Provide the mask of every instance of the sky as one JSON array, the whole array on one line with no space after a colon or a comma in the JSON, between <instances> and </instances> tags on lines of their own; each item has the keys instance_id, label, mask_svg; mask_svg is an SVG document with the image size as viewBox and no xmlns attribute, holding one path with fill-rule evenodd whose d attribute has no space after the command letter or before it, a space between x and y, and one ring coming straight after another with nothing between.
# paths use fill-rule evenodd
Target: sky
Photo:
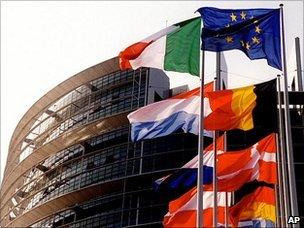
<instances>
[{"instance_id":1,"label":"sky","mask_svg":"<svg viewBox=\"0 0 304 228\"><path fill-rule=\"evenodd\" d=\"M303 47L303 1L181 1L132 1L114 1L110 2L104 1L1 1L1 140L1 181L10 139L20 119L33 104L46 93L64 80L85 69L115 56L122 50L133 43L137 42L169 25L197 16L194 12L200 7L207 6L222 8L278 8L280 3L284 3L284 18L286 38L287 59L292 56L294 37L300 37L301 47ZM228 67L228 86L232 88L250 84L262 82L275 77L280 72L268 66L265 60L250 61L242 52L236 50L223 53ZM170 78L171 87L188 84L191 89L199 85L199 79L185 74L167 72ZM215 53L206 53L206 82L211 81L215 75ZM290 66L287 70L291 75L294 71L294 67Z\"/></svg>"}]
</instances>

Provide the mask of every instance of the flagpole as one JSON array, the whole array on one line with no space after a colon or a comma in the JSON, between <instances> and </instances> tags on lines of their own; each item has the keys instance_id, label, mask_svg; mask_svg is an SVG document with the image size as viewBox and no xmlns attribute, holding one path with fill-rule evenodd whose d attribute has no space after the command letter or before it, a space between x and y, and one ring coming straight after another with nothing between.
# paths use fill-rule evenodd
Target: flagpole
<instances>
[{"instance_id":1,"label":"flagpole","mask_svg":"<svg viewBox=\"0 0 304 228\"><path fill-rule=\"evenodd\" d=\"M229 203L228 197L228 193L229 192L225 191L225 227L228 228L229 226L228 217L228 206L230 205L231 201L231 192L229 197L230 201ZM217 77L220 78L219 89L219 90L223 90L224 88L224 79L222 78L221 71L221 52L219 52L219 57L218 55L219 61L220 63L218 67L220 69L216 72L218 73ZM223 135L223 149L225 153L227 150L227 132L225 131ZM228 77L227 79L227 84L228 82Z\"/></svg>"},{"instance_id":2,"label":"flagpole","mask_svg":"<svg viewBox=\"0 0 304 228\"><path fill-rule=\"evenodd\" d=\"M302 72L301 61L300 48L300 44L299 37L296 37L295 40L295 47L296 55L297 75L298 87L298 91L304 92L303 91L303 85Z\"/></svg>"},{"instance_id":3,"label":"flagpole","mask_svg":"<svg viewBox=\"0 0 304 228\"><path fill-rule=\"evenodd\" d=\"M214 166L213 171L213 227L217 227L218 210L217 209L218 205L217 204L217 195L218 191L217 186L217 139L219 135L219 131L215 130L214 132L213 130L213 149L214 155L213 162ZM214 91L220 90L221 80L221 66L221 61L220 63L221 54L220 52L216 52L216 76L214 79Z\"/></svg>"},{"instance_id":4,"label":"flagpole","mask_svg":"<svg viewBox=\"0 0 304 228\"><path fill-rule=\"evenodd\" d=\"M284 106L285 122L286 142L287 160L289 179L288 177L289 183L290 192L291 214L293 216L298 216L298 210L297 197L296 186L294 168L294 163L292 142L291 127L290 116L289 107L289 103L287 78L286 59L285 41L284 26L283 8L283 4L280 4L281 22L282 45L283 70L284 78ZM295 228L298 225L294 225Z\"/></svg>"},{"instance_id":5,"label":"flagpole","mask_svg":"<svg viewBox=\"0 0 304 228\"><path fill-rule=\"evenodd\" d=\"M281 89L280 75L278 73L277 77L278 97L278 103L279 109L278 107L279 127L279 142L280 146L278 151L281 159L281 167L282 173L281 171L282 179L282 185L284 205L283 207L285 216L289 215L290 213L290 206L289 208L290 203L288 199L289 199L289 194L287 180L288 179L286 167L286 160L285 145L284 128L282 110ZM283 225L287 226L286 220L287 218L286 216L283 220Z\"/></svg>"},{"instance_id":6,"label":"flagpole","mask_svg":"<svg viewBox=\"0 0 304 228\"><path fill-rule=\"evenodd\" d=\"M201 77L200 94L201 106L200 104L199 125L199 130L198 151L198 165L197 186L197 209L196 226L199 228L199 227L203 227L203 159L204 137L203 133L204 125L204 64L205 54L204 50L202 50L201 59Z\"/></svg>"},{"instance_id":7,"label":"flagpole","mask_svg":"<svg viewBox=\"0 0 304 228\"><path fill-rule=\"evenodd\" d=\"M280 154L278 151L279 149L279 145L278 136L276 133L276 149L277 171L278 169L277 176L278 182L275 186L276 205L276 225L281 227L285 227L286 225L284 221L285 221L285 218L284 201L282 196L284 196L282 185L282 180L281 178L282 174Z\"/></svg>"},{"instance_id":8,"label":"flagpole","mask_svg":"<svg viewBox=\"0 0 304 228\"><path fill-rule=\"evenodd\" d=\"M214 154L213 163L214 164L213 171L213 227L217 227L217 216L218 218L217 211L217 206L218 208L217 201L217 192L218 194L217 185L217 145L218 131L213 131L213 150ZM216 79L213 81L217 82L214 84L217 84L218 79L214 78Z\"/></svg>"},{"instance_id":9,"label":"flagpole","mask_svg":"<svg viewBox=\"0 0 304 228\"><path fill-rule=\"evenodd\" d=\"M228 193L226 190L225 195L225 227L228 228ZM225 138L223 138L224 142L224 152L228 151L227 150L227 134L225 130L223 137Z\"/></svg>"},{"instance_id":10,"label":"flagpole","mask_svg":"<svg viewBox=\"0 0 304 228\"><path fill-rule=\"evenodd\" d=\"M280 154L278 151L280 147L279 148L278 134L275 134L276 138L275 137L276 145L276 150L277 176L278 183L275 186L276 207L276 225L281 227L285 227L283 219L285 216L283 205L284 202L282 196L284 195L282 189L282 182L281 175L282 177L281 160Z\"/></svg>"}]
</instances>

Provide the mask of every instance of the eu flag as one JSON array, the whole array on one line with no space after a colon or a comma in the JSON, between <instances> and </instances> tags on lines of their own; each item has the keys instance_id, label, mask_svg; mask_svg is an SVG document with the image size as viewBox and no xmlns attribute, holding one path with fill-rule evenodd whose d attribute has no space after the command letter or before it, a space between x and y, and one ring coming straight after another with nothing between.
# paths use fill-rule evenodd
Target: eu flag
<instances>
[{"instance_id":1,"label":"eu flag","mask_svg":"<svg viewBox=\"0 0 304 228\"><path fill-rule=\"evenodd\" d=\"M280 9L220 9L209 7L204 7L197 10L202 18L204 26L202 30L202 45L201 49L204 50L217 52L235 49L238 49L242 51L252 60L265 58L270 66L277 68L282 71L280 39Z\"/></svg>"}]
</instances>

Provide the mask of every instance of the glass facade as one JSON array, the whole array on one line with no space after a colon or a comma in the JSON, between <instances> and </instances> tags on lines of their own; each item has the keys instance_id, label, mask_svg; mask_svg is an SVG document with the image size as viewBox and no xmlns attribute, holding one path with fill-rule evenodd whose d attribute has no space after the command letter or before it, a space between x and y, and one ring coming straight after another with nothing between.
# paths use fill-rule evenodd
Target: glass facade
<instances>
[{"instance_id":1,"label":"glass facade","mask_svg":"<svg viewBox=\"0 0 304 228\"><path fill-rule=\"evenodd\" d=\"M123 126L119 129L113 130L60 151L36 164L30 169L18 178L15 184L15 189L11 197L5 204L4 208L8 211L6 214L7 222L12 221L25 213L50 200L63 195L97 183L102 183L116 178L122 178L125 174L126 158L129 145L128 141L129 133L129 126ZM147 100L147 94L149 73L149 69L142 68L138 70L120 71L96 79L75 89L54 103L47 109L33 119L36 119L29 131L19 144L21 149L18 161L19 163L25 159L39 147L46 144L72 129L79 128L81 131L81 126L96 122L96 125L102 119L123 113L127 114L132 110L144 105ZM141 158L134 158L135 161Z\"/></svg>"},{"instance_id":2,"label":"glass facade","mask_svg":"<svg viewBox=\"0 0 304 228\"><path fill-rule=\"evenodd\" d=\"M69 179L69 184L61 182L59 186L52 193L48 192L48 199L54 198L56 194L61 194L60 189L64 189L66 192L75 190L71 187L77 185L78 189L89 185L97 183L101 185L106 182L119 179L123 182L122 188L113 189L110 194L99 196L89 201L70 208L57 214L51 216L33 225L33 227L55 227L59 226L80 227L129 226L142 224L160 226L163 217L167 210L168 198L153 191L152 187L155 180L169 172L178 168L186 161L190 159L196 154L197 142L197 137L193 135L181 133L177 133L170 136L156 140L149 140L142 143L132 143L128 142L128 134L122 134L120 138L105 137L112 138L114 142L123 138L124 142L114 146L108 141L99 140L106 135L90 140L89 151L87 157L82 160L82 170L79 175L74 175L77 171L73 171L73 177ZM115 131L114 130L116 137L118 132L128 133L128 126ZM37 202L41 203L45 202L46 196ZM70 162L66 162L62 165L71 167ZM60 175L69 176L62 172Z\"/></svg>"},{"instance_id":3,"label":"glass facade","mask_svg":"<svg viewBox=\"0 0 304 228\"><path fill-rule=\"evenodd\" d=\"M196 154L197 142L197 136L178 132L167 137L135 143L130 142L130 125L123 125L115 129L110 129L104 133L77 143L53 154L36 164L18 178L15 190L5 205L7 219L5 223L10 223L42 206L65 197L66 195L92 187L111 188L102 194L97 194L88 200L81 200L63 210L50 211L47 217L36 220L29 225L33 227L97 227L160 226L163 217L167 210L168 198L153 191L152 187L155 180L177 169ZM40 146L48 143L68 131L94 122L98 123L102 119L122 113L126 114L148 102L150 69L143 68L136 71L117 72L97 79L79 87L52 104L47 110L40 113L30 130L22 140L19 162L23 161Z\"/></svg>"},{"instance_id":4,"label":"glass facade","mask_svg":"<svg viewBox=\"0 0 304 228\"><path fill-rule=\"evenodd\" d=\"M30 131L22 141L21 150L19 161L20 162L32 153L35 149L42 145L44 145L58 137L65 132L79 126L87 124L103 118L127 111L133 108L136 102L136 107L143 105L146 85L145 80L148 72L146 68L139 71L129 71L119 72L106 76L102 77L87 84L81 86L51 105L49 109L36 117L37 121L33 124ZM140 75L140 83L133 83L135 79L139 80Z\"/></svg>"},{"instance_id":5,"label":"glass facade","mask_svg":"<svg viewBox=\"0 0 304 228\"><path fill-rule=\"evenodd\" d=\"M96 183L101 184L105 182L120 178L125 182L125 191L119 190L113 197L115 201L120 202L119 206L114 210L119 210L120 215L126 217L122 222L120 218L119 221L127 224L125 226L144 223L159 222L164 214L159 211L167 211L167 205L165 200L160 198L152 189L153 181L164 174L166 172L174 170L181 166L184 162L191 159L196 153L197 138L196 136L179 133L157 140L149 140L142 143L134 143L128 142L128 137L129 129L127 126L120 129L110 132L89 140L81 145L77 145L60 152L44 161L44 162L37 167L45 167L46 172L40 171L41 176L36 175L36 183L29 184L24 187L24 192L33 186L37 187L40 182L39 189L35 194L28 193L32 196L27 198L22 205L26 210L18 209L19 213L21 214L48 201L66 193L74 191ZM97 217L101 219L99 222L102 226L102 221L101 217L109 218L103 212L85 220L81 216L81 221L77 223L78 217L74 222L72 227L91 222ZM56 217L52 216L52 223L56 224ZM41 182L41 178L47 178L47 181ZM103 196L102 198L109 200L109 196ZM47 220L43 223L51 223ZM36 226L41 226L39 222ZM134 219L140 215L140 218ZM27 192L34 192L30 190Z\"/></svg>"}]
</instances>

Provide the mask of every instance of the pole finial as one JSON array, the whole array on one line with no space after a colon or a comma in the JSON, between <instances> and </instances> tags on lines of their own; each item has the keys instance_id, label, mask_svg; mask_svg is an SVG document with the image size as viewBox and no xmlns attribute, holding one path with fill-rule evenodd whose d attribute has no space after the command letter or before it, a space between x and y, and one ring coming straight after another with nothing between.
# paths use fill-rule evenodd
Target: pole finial
<instances>
[{"instance_id":1,"label":"pole finial","mask_svg":"<svg viewBox=\"0 0 304 228\"><path fill-rule=\"evenodd\" d=\"M283 7L283 3L282 2L279 6L282 8Z\"/></svg>"}]
</instances>

